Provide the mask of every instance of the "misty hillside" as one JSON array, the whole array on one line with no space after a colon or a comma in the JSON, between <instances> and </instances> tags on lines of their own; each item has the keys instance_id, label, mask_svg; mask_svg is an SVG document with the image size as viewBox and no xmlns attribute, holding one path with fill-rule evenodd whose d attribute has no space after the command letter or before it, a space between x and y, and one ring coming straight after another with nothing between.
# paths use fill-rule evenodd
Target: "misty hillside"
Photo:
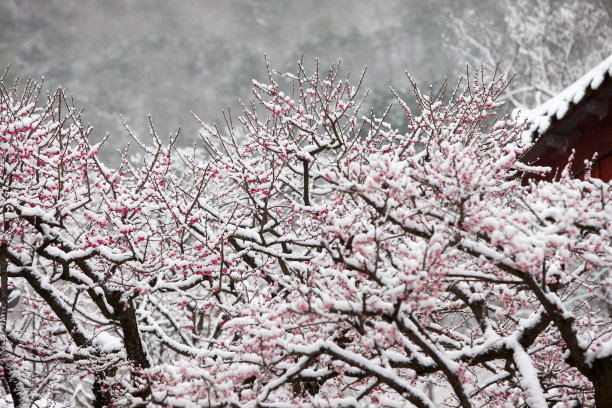
<instances>
[{"instance_id":1,"label":"misty hillside","mask_svg":"<svg viewBox=\"0 0 612 408\"><path fill-rule=\"evenodd\" d=\"M368 102L380 109L394 100L388 89L389 85L409 97L410 85L405 76L407 70L420 85L439 85L447 76L453 81L465 71L466 64L500 62L521 80L545 82L551 92L570 82L585 69L611 52L611 6L607 0L567 1L521 2L472 0L459 3L450 0L373 2L364 0L247 1L145 0L1 0L0 5L0 68L12 63L9 77L44 77L48 90L61 86L75 97L76 105L85 106L84 120L94 126L93 136L98 139L109 132L111 136L103 154L113 162L117 156L109 153L125 144L128 139L118 114L122 116L136 134L147 134L149 113L160 135L166 135L182 126L182 143L191 144L199 124L190 116L192 111L206 122L221 122L223 109L228 106L238 109L237 101L250 99L251 79L265 77L264 54L268 57L273 68L293 72L302 54L308 64L318 57L323 68L341 59L344 68L356 75L367 65L366 87L372 90ZM548 68L559 78L541 77ZM570 62L573 70L564 68Z\"/></svg>"}]
</instances>

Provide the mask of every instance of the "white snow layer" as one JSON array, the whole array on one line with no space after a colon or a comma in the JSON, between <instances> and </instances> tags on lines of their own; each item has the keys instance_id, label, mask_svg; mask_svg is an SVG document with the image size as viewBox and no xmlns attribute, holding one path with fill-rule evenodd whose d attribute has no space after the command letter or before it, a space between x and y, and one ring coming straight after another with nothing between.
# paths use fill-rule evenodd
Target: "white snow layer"
<instances>
[{"instance_id":1,"label":"white snow layer","mask_svg":"<svg viewBox=\"0 0 612 408\"><path fill-rule=\"evenodd\" d=\"M41 398L32 403L32 408L67 408L67 406L48 399ZM0 396L0 407L9 408L13 408L13 401L11 395Z\"/></svg>"}]
</instances>

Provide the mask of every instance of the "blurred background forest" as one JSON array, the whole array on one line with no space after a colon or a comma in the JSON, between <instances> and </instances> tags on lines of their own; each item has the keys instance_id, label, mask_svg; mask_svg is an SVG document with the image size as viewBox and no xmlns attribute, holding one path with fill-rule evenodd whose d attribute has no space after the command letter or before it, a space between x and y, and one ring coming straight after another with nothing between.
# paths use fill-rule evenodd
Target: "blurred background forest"
<instances>
[{"instance_id":1,"label":"blurred background forest","mask_svg":"<svg viewBox=\"0 0 612 408\"><path fill-rule=\"evenodd\" d=\"M317 57L324 68L340 59L345 70L351 71L355 78L367 64L365 87L371 90L369 103L380 112L394 100L388 89L390 85L409 100L411 89L404 72L408 71L421 87L438 86L448 77L452 82L465 72L467 63L474 66L481 62L490 69L499 61L504 72L517 75L508 96L512 106L533 107L558 91L612 53L612 0L333 0L0 0L0 68L12 64L7 78L44 78L48 90L61 86L74 96L76 106L85 106L84 122L94 125L92 137L97 141L107 133L111 135L102 154L109 164L116 164L119 156L113 151L125 146L129 139L119 117L119 112L137 135L148 134L148 114L152 116L158 134L164 136L182 126L181 144L192 144L199 125L191 116L192 111L206 122L222 122L222 110L230 105L234 113L239 110L238 100L250 100L251 79L265 79L264 53L273 67L286 72L294 72L301 54L309 65Z\"/></svg>"}]
</instances>

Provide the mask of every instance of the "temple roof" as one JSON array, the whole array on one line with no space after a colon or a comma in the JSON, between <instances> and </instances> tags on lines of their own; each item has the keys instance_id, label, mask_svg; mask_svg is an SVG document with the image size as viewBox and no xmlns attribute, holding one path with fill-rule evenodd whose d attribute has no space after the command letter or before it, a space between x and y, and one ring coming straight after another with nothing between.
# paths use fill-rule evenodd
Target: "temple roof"
<instances>
[{"instance_id":1,"label":"temple roof","mask_svg":"<svg viewBox=\"0 0 612 408\"><path fill-rule=\"evenodd\" d=\"M524 140L529 143L534 141L537 135L541 135L545 133L554 122L564 118L572 108L584 100L588 94L600 88L602 84L612 78L612 55L611 55L572 84L546 102L531 110L525 112L519 116L531 125L524 135Z\"/></svg>"}]
</instances>

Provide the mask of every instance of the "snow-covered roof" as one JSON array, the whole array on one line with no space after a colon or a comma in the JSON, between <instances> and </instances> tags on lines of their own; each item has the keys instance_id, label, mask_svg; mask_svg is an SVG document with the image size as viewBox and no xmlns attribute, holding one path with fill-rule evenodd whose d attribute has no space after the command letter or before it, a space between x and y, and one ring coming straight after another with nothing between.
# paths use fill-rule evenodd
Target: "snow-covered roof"
<instances>
[{"instance_id":1,"label":"snow-covered roof","mask_svg":"<svg viewBox=\"0 0 612 408\"><path fill-rule=\"evenodd\" d=\"M611 55L564 90L541 105L523 114L522 118L527 120L531 125L523 138L532 141L534 134L541 134L545 133L554 121L562 119L569 111L571 107L576 105L582 101L589 90L597 90L608 76L608 78L612 77L612 55Z\"/></svg>"}]
</instances>

